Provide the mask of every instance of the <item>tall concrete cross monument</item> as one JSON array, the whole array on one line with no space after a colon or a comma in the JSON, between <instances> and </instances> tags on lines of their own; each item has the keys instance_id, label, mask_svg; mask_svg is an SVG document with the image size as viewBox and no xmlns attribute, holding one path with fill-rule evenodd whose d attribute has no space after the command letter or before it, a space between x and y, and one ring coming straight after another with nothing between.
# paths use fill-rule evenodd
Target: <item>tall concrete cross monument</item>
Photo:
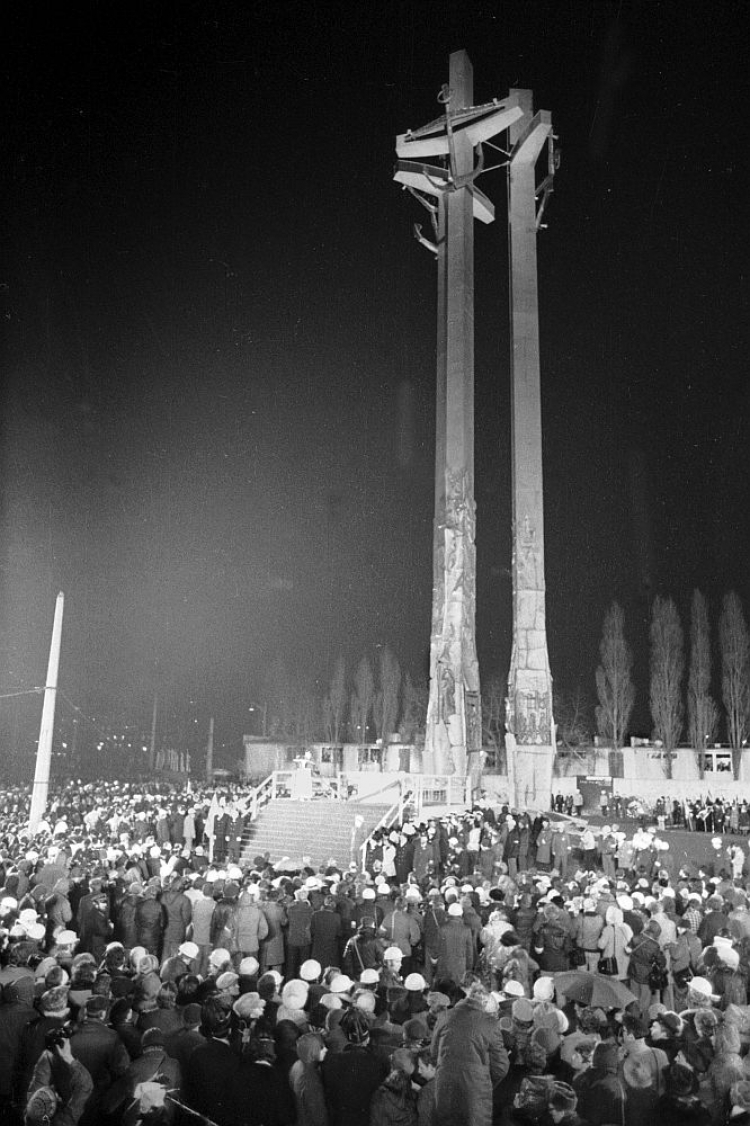
<instances>
[{"instance_id":1,"label":"tall concrete cross monument","mask_svg":"<svg viewBox=\"0 0 750 1126\"><path fill-rule=\"evenodd\" d=\"M513 632L506 712L506 740L510 796L516 809L549 808L556 738L552 706L552 681L547 646L545 592L541 409L536 239L557 164L550 115L546 110L533 114L533 96L530 90L512 89L508 101L524 112L509 128L508 194L511 340L511 406L513 515L512 544ZM544 149L547 157L546 174L537 185L536 164Z\"/></svg>"},{"instance_id":2,"label":"tall concrete cross monument","mask_svg":"<svg viewBox=\"0 0 750 1126\"><path fill-rule=\"evenodd\" d=\"M437 99L446 107L443 115L426 125L398 136L396 146L398 160L394 179L409 189L430 214L434 243L415 225L415 237L436 254L438 271L436 473L433 557L433 591L430 660L430 688L426 728L426 754L434 772L470 777L475 786L481 771L481 731L480 686L475 637L475 603L476 581L474 473L474 297L473 218L491 224L495 208L474 183L483 166L482 144L524 116L522 107L509 101L473 106L473 69L465 50L450 55L448 82ZM438 158L437 164L426 164L426 158Z\"/></svg>"}]
</instances>

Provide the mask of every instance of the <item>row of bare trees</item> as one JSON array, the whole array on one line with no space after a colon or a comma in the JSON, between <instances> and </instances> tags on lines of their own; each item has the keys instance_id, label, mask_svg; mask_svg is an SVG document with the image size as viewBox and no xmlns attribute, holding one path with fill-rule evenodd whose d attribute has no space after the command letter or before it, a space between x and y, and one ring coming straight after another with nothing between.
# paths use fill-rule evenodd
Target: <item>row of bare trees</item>
<instances>
[{"instance_id":1,"label":"row of bare trees","mask_svg":"<svg viewBox=\"0 0 750 1126\"><path fill-rule=\"evenodd\" d=\"M403 673L399 661L388 645L378 648L374 661L369 654L363 656L352 672L342 656L336 661L327 691L321 693L319 685L291 673L279 657L274 661L266 677L265 696L267 715L267 733L271 738L300 743L323 741L336 744L349 741L363 744L379 740L385 744L394 733L407 743L413 742L424 724L427 702L427 685L415 680L409 672Z\"/></svg>"},{"instance_id":2,"label":"row of bare trees","mask_svg":"<svg viewBox=\"0 0 750 1126\"><path fill-rule=\"evenodd\" d=\"M685 641L678 611L673 599L656 597L652 607L650 627L650 708L653 726L653 738L661 742L667 754L668 776L671 772L671 753L683 737L687 723L687 742L697 750L704 749L717 738L722 713L712 695L712 651L708 605L702 592L695 590L691 601L689 667L685 685ZM750 636L739 597L732 591L724 597L718 627L722 701L727 741L732 750L734 775L739 776L740 756L750 731ZM596 681L598 704L595 715L598 733L616 748L623 746L635 703L635 690L632 677L633 656L625 637L624 612L615 601L605 616Z\"/></svg>"}]
</instances>

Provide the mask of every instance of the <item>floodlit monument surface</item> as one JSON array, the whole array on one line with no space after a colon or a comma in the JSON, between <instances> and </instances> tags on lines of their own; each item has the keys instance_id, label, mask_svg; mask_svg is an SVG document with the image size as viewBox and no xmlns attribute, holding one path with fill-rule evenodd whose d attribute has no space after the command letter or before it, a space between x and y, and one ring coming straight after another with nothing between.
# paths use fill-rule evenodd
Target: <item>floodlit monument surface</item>
<instances>
[{"instance_id":1,"label":"floodlit monument surface","mask_svg":"<svg viewBox=\"0 0 750 1126\"><path fill-rule=\"evenodd\" d=\"M511 797L517 806L548 806L555 746L551 678L546 642L536 236L555 172L550 114L534 114L531 91L511 90L507 99L473 106L473 70L465 50L450 55L448 83L438 96L446 111L437 120L398 136L395 180L405 186L430 214L434 243L415 225L415 237L436 255L438 279L435 511L433 541L433 589L430 657L430 690L426 725L425 770L469 777L475 790L481 778L481 704L475 628L476 572L474 474L474 218L488 225L494 220L494 207L475 182L484 169L483 144L507 130L510 153L508 163L509 266L511 278L511 409L513 496L513 636L506 719ZM536 163L544 148L548 153L548 174L537 187Z\"/></svg>"}]
</instances>

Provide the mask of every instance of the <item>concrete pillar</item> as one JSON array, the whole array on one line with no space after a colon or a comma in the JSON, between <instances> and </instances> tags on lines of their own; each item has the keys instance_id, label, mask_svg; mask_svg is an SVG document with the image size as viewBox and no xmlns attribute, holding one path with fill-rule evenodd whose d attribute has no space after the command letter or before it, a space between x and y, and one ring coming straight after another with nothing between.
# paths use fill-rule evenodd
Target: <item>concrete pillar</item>
<instances>
[{"instance_id":1,"label":"concrete pillar","mask_svg":"<svg viewBox=\"0 0 750 1126\"><path fill-rule=\"evenodd\" d=\"M438 199L438 260L436 478L433 559L433 598L430 655L430 689L426 729L426 753L432 754L435 772L465 775L475 761L478 765L481 748L479 677L475 637L475 601L476 581L474 472L474 321L473 200L469 186L443 192ZM473 71L465 50L450 55L448 116L473 104ZM474 167L474 151L466 131L453 135L455 175L468 176Z\"/></svg>"},{"instance_id":2,"label":"concrete pillar","mask_svg":"<svg viewBox=\"0 0 750 1126\"><path fill-rule=\"evenodd\" d=\"M508 688L506 724L510 737L507 741L512 798L517 808L548 807L555 750L555 730L552 707L552 680L547 649L545 595L542 447L536 233L536 161L552 129L548 113L533 115L532 91L511 89L510 96L523 110L523 117L509 127L512 157L508 169L511 349L511 409L513 520L512 539L513 636Z\"/></svg>"}]
</instances>

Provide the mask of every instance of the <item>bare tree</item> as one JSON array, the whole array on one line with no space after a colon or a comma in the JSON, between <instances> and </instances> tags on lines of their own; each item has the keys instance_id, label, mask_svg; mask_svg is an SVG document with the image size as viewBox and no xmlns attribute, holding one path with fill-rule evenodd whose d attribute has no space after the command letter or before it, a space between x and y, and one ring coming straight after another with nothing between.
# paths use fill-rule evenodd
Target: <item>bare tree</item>
<instances>
[{"instance_id":1,"label":"bare tree","mask_svg":"<svg viewBox=\"0 0 750 1126\"><path fill-rule=\"evenodd\" d=\"M373 705L373 717L376 729L376 735L385 746L390 735L396 730L400 707L401 673L399 662L387 645L380 650L379 661L379 684Z\"/></svg>"},{"instance_id":2,"label":"bare tree","mask_svg":"<svg viewBox=\"0 0 750 1126\"><path fill-rule=\"evenodd\" d=\"M402 740L406 743L413 743L417 741L420 731L423 731L426 716L428 697L427 682L423 679L414 680L408 671L404 676L402 696L402 708L400 730Z\"/></svg>"},{"instance_id":3,"label":"bare tree","mask_svg":"<svg viewBox=\"0 0 750 1126\"><path fill-rule=\"evenodd\" d=\"M624 634L624 612L615 600L605 615L602 637L599 648L601 664L596 668L595 679L599 703L595 710L595 715L598 734L611 743L614 749L619 750L623 745L635 700L635 690L632 680L632 653Z\"/></svg>"},{"instance_id":4,"label":"bare tree","mask_svg":"<svg viewBox=\"0 0 750 1126\"><path fill-rule=\"evenodd\" d=\"M704 750L715 738L718 726L718 709L710 694L711 668L710 629L707 601L700 591L694 589L691 605L690 663L687 696L688 726L690 742L695 747L701 779L704 772Z\"/></svg>"},{"instance_id":5,"label":"bare tree","mask_svg":"<svg viewBox=\"0 0 750 1126\"><path fill-rule=\"evenodd\" d=\"M653 602L650 632L651 645L650 666L651 673L650 690L650 703L655 738L662 742L666 757L666 773L668 778L672 777L672 753L678 742L683 729L684 707L682 696L682 682L685 666L683 633L677 609L672 599L657 596Z\"/></svg>"},{"instance_id":6,"label":"bare tree","mask_svg":"<svg viewBox=\"0 0 750 1126\"><path fill-rule=\"evenodd\" d=\"M374 676L371 662L368 656L363 656L357 668L354 683L354 688L350 700L350 719L351 733L355 741L359 743L367 743L367 727L374 700Z\"/></svg>"},{"instance_id":7,"label":"bare tree","mask_svg":"<svg viewBox=\"0 0 750 1126\"><path fill-rule=\"evenodd\" d=\"M557 725L557 735L567 749L572 750L591 745L590 710L590 703L579 686L571 693L554 692L553 710Z\"/></svg>"},{"instance_id":8,"label":"bare tree","mask_svg":"<svg viewBox=\"0 0 750 1126\"><path fill-rule=\"evenodd\" d=\"M346 671L344 657L340 656L337 660L334 670L329 692L322 701L322 713L327 739L334 744L338 744L342 735L347 700L346 683Z\"/></svg>"},{"instance_id":9,"label":"bare tree","mask_svg":"<svg viewBox=\"0 0 750 1126\"><path fill-rule=\"evenodd\" d=\"M734 591L724 597L719 626L719 635L722 664L722 693L726 716L728 742L732 749L734 779L739 779L741 753L746 743L750 721L750 638L740 599Z\"/></svg>"}]
</instances>

